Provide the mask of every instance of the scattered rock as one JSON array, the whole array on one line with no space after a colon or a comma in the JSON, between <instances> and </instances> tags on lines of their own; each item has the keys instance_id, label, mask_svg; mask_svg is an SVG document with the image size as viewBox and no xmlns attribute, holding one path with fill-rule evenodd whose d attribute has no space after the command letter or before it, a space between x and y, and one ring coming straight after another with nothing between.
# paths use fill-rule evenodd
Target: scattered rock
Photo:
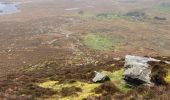
<instances>
[{"instance_id":1,"label":"scattered rock","mask_svg":"<svg viewBox=\"0 0 170 100\"><path fill-rule=\"evenodd\" d=\"M129 16L140 17L146 16L145 15L145 13L143 12L135 11L133 12L129 12L125 15Z\"/></svg>"},{"instance_id":2,"label":"scattered rock","mask_svg":"<svg viewBox=\"0 0 170 100\"><path fill-rule=\"evenodd\" d=\"M102 73L95 71L93 72L95 72L95 76L92 80L93 82L97 83L99 83L97 82L102 83L106 81L109 81L110 79L108 76L103 73Z\"/></svg>"},{"instance_id":3,"label":"scattered rock","mask_svg":"<svg viewBox=\"0 0 170 100\"><path fill-rule=\"evenodd\" d=\"M147 15L143 12L137 11L132 11L134 12L129 12L124 15L124 16L128 16L132 18L137 21L137 20L141 20L145 18L146 16Z\"/></svg>"}]
</instances>

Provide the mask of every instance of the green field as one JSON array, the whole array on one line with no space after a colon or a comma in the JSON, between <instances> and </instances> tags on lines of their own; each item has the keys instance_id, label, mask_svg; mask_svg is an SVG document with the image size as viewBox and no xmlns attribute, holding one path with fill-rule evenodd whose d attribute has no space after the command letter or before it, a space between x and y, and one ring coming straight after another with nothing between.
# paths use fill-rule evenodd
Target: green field
<instances>
[{"instance_id":1,"label":"green field","mask_svg":"<svg viewBox=\"0 0 170 100\"><path fill-rule=\"evenodd\" d=\"M84 40L85 41L85 45L93 49L98 50L105 50L114 49L113 42L111 38L110 37L97 34L90 34L86 36Z\"/></svg>"}]
</instances>

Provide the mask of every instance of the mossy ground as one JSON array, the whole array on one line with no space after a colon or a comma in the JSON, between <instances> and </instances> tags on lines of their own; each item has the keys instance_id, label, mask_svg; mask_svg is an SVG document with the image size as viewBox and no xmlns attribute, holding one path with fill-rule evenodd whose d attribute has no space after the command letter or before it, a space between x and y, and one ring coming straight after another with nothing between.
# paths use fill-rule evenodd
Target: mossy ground
<instances>
[{"instance_id":1,"label":"mossy ground","mask_svg":"<svg viewBox=\"0 0 170 100\"><path fill-rule=\"evenodd\" d=\"M53 95L52 97L46 99L48 100L52 100L56 98L60 98L60 100L81 100L81 99L93 96L99 96L102 94L96 94L94 90L94 89L99 87L102 84L96 83L87 83L78 81L73 83L66 83L60 84L56 81L45 81L47 82L40 83L37 85L43 88L46 88L51 89L56 91L61 92L62 88L69 88L74 87L81 88L82 91L80 92L72 91L74 92L78 95L73 95L75 94L68 96L64 97L60 94ZM124 93L128 92L131 89L127 87L122 81L123 75L122 77L123 73L123 70L122 69L114 72L103 71L103 73L107 74L111 79L111 81L116 87L114 88L117 88L119 92L120 91Z\"/></svg>"},{"instance_id":2,"label":"mossy ground","mask_svg":"<svg viewBox=\"0 0 170 100\"><path fill-rule=\"evenodd\" d=\"M100 85L101 84L93 84L81 82L76 82L71 84L69 83L64 84L60 84L56 81L49 81L42 83L38 84L40 87L47 88L57 91L60 91L61 93L61 89L64 88L75 87L80 88L83 90L80 92L72 91L77 93L77 95L72 95L64 97L63 97L59 94L58 96L57 94L49 98L46 99L48 100L52 100L56 98L57 97L61 98L59 99L62 100L80 100L89 96L97 96L97 94L95 94L92 90Z\"/></svg>"}]
</instances>

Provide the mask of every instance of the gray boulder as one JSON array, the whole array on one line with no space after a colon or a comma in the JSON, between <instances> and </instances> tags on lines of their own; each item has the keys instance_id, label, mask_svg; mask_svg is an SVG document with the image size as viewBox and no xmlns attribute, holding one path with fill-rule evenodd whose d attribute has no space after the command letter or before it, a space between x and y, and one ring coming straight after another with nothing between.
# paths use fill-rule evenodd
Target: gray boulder
<instances>
[{"instance_id":1,"label":"gray boulder","mask_svg":"<svg viewBox=\"0 0 170 100\"><path fill-rule=\"evenodd\" d=\"M92 80L93 82L98 83L102 83L106 81L109 81L110 79L108 76L103 73L102 73L95 71L93 72L95 72L95 76Z\"/></svg>"},{"instance_id":2,"label":"gray boulder","mask_svg":"<svg viewBox=\"0 0 170 100\"><path fill-rule=\"evenodd\" d=\"M150 68L148 62L151 61L157 61L155 62L160 61L152 58L143 57L135 56L127 55L125 58L124 72L123 76L124 74L124 79L127 84L133 86L139 85L142 84L146 84L150 86L154 84L151 81L151 76L150 78L151 72L151 66Z\"/></svg>"}]
</instances>

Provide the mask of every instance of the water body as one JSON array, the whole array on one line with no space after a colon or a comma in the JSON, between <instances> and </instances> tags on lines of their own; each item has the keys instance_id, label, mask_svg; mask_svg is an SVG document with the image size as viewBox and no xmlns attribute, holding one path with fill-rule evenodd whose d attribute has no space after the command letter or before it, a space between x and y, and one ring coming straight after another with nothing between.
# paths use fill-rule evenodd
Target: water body
<instances>
[{"instance_id":1,"label":"water body","mask_svg":"<svg viewBox=\"0 0 170 100\"><path fill-rule=\"evenodd\" d=\"M20 11L17 6L19 4L17 3L6 3L0 2L0 15L6 14L10 14L15 13Z\"/></svg>"}]
</instances>

